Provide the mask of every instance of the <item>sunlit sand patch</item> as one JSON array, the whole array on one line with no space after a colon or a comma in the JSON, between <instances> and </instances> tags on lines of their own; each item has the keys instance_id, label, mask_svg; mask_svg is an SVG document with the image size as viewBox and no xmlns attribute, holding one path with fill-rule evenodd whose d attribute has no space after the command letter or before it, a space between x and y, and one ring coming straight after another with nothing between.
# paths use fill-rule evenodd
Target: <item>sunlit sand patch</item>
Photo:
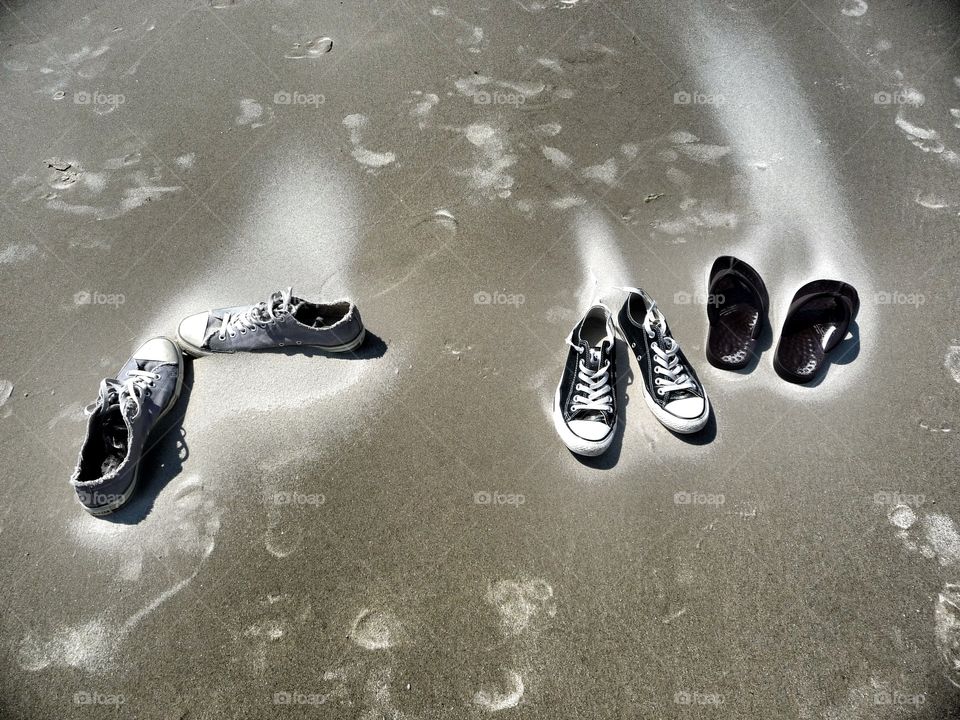
<instances>
[{"instance_id":1,"label":"sunlit sand patch","mask_svg":"<svg viewBox=\"0 0 960 720\"><path fill-rule=\"evenodd\" d=\"M581 265L582 281L580 292L581 307L584 309L603 297L617 294L623 286L631 286L635 284L631 277L624 259L617 246L616 237L608 223L600 212L593 210L578 213L576 224L576 243Z\"/></svg>"}]
</instances>

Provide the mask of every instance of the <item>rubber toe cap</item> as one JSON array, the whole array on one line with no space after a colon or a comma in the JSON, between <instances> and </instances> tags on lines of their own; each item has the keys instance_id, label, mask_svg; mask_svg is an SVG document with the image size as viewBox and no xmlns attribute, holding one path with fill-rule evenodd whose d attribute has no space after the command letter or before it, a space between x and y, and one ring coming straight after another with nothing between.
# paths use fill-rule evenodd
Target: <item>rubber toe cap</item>
<instances>
[{"instance_id":1,"label":"rubber toe cap","mask_svg":"<svg viewBox=\"0 0 960 720\"><path fill-rule=\"evenodd\" d=\"M612 429L602 422L589 420L572 420L568 424L571 431L579 437L585 440L592 441L598 441L603 439Z\"/></svg>"},{"instance_id":2,"label":"rubber toe cap","mask_svg":"<svg viewBox=\"0 0 960 720\"><path fill-rule=\"evenodd\" d=\"M663 408L669 413L679 418L688 419L692 419L700 417L703 413L705 408L705 403L702 398L692 397L672 401Z\"/></svg>"},{"instance_id":3,"label":"rubber toe cap","mask_svg":"<svg viewBox=\"0 0 960 720\"><path fill-rule=\"evenodd\" d=\"M199 348L203 348L205 343L209 312L203 312L189 316L181 321L178 330L179 336L186 342Z\"/></svg>"},{"instance_id":4,"label":"rubber toe cap","mask_svg":"<svg viewBox=\"0 0 960 720\"><path fill-rule=\"evenodd\" d=\"M179 349L172 341L165 337L158 337L147 341L134 353L133 357L139 360L153 361L167 363L178 363L181 354Z\"/></svg>"}]
</instances>

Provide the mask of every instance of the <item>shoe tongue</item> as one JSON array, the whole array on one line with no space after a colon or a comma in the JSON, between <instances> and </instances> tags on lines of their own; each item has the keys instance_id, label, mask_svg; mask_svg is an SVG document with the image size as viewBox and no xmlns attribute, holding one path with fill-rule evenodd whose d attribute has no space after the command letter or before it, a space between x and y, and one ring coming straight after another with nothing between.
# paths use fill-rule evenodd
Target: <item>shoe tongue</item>
<instances>
[{"instance_id":1,"label":"shoe tongue","mask_svg":"<svg viewBox=\"0 0 960 720\"><path fill-rule=\"evenodd\" d=\"M269 301L259 303L251 308L251 315L259 320L266 321L270 319L269 309L278 310L283 302L283 297L280 292L276 292L271 295ZM294 315L304 301L291 295L289 305L286 309L293 315Z\"/></svg>"},{"instance_id":2,"label":"shoe tongue","mask_svg":"<svg viewBox=\"0 0 960 720\"><path fill-rule=\"evenodd\" d=\"M602 356L601 349L596 347L588 348L587 358L585 362L591 369L595 371L599 369L602 361Z\"/></svg>"},{"instance_id":3,"label":"shoe tongue","mask_svg":"<svg viewBox=\"0 0 960 720\"><path fill-rule=\"evenodd\" d=\"M598 371L603 362L603 355L601 347L592 347L584 340L582 344L583 351L581 357L583 364L593 372ZM606 421L606 415L603 411L597 410L582 410L578 416L580 420Z\"/></svg>"},{"instance_id":4,"label":"shoe tongue","mask_svg":"<svg viewBox=\"0 0 960 720\"><path fill-rule=\"evenodd\" d=\"M135 361L136 363L136 369L147 372L151 372L157 367L165 363L161 361L155 360L145 360L139 359Z\"/></svg>"},{"instance_id":5,"label":"shoe tongue","mask_svg":"<svg viewBox=\"0 0 960 720\"><path fill-rule=\"evenodd\" d=\"M665 334L663 328L658 325L652 325L655 336L654 340L662 350L666 350L667 346L673 345L677 342ZM667 393L665 398L667 402L693 397L698 397L698 395L689 389L682 389L680 390L674 390ZM683 372L686 372L685 367Z\"/></svg>"}]
</instances>

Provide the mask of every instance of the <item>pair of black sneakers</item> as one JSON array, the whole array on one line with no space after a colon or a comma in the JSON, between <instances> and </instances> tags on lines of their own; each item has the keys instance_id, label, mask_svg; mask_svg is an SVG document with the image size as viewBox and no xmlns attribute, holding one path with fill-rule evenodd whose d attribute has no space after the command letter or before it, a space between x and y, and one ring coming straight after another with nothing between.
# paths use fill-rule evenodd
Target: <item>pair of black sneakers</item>
<instances>
[{"instance_id":1,"label":"pair of black sneakers","mask_svg":"<svg viewBox=\"0 0 960 720\"><path fill-rule=\"evenodd\" d=\"M803 285L795 294L788 310L773 361L774 368L781 377L793 383L807 383L812 381L826 361L826 355L842 342L859 309L858 291L843 281L820 279ZM765 285L757 271L744 261L731 256L721 256L715 262L710 273L707 311L709 323L706 351L708 362L721 369L737 370L746 367L755 355L756 344L768 311L769 299Z\"/></svg>"},{"instance_id":2,"label":"pair of black sneakers","mask_svg":"<svg viewBox=\"0 0 960 720\"><path fill-rule=\"evenodd\" d=\"M642 378L641 388L646 403L657 419L668 428L679 433L691 433L702 429L707 422L710 411L709 402L701 384L676 340L672 336L664 316L653 299L641 289L627 287L628 296L614 321L611 311L603 304L595 304L573 329L567 341L571 348L554 399L553 417L556 430L564 444L574 453L589 456L599 455L609 448L616 431L617 417L615 350L615 335L617 328L635 353Z\"/></svg>"}]
</instances>

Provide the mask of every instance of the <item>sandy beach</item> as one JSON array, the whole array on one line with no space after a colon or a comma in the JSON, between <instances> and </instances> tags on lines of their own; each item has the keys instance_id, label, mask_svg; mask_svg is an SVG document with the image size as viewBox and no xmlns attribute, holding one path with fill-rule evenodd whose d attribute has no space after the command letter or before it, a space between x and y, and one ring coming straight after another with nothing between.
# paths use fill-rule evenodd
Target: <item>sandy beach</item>
<instances>
[{"instance_id":1,"label":"sandy beach","mask_svg":"<svg viewBox=\"0 0 960 720\"><path fill-rule=\"evenodd\" d=\"M948 2L896 4L851 0L642 3L619 0L448 1L198 0L152 2L0 0L0 267L5 309L0 338L0 568L0 716L7 718L482 718L703 718L835 720L960 717L960 502L957 498L960 420L960 10ZM174 334L181 317L210 308L255 303L290 285L302 298L355 300L369 332L357 354L263 353L204 357L187 363L184 395L149 455L134 502L106 519L85 514L68 482L84 432L83 408L144 339ZM709 394L714 416L705 431L685 438L665 430L644 406L635 359L619 348L620 425L611 450L594 461L573 456L556 436L550 414L571 328L594 300L620 308L624 286L640 286L656 298ZM860 292L858 321L825 373L809 387L784 383L770 363L792 294L813 278L842 278ZM772 306L759 360L740 373L718 370L705 361L707 270L724 253L746 259L764 276Z\"/></svg>"}]
</instances>

